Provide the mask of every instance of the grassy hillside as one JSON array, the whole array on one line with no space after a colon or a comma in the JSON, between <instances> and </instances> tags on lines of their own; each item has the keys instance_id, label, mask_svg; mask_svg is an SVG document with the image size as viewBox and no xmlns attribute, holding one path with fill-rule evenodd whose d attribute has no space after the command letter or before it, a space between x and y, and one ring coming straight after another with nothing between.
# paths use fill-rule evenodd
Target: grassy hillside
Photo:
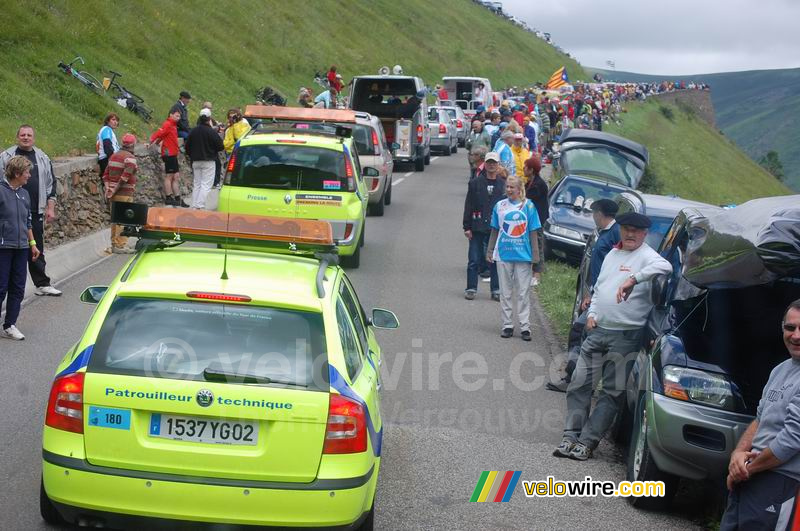
<instances>
[{"instance_id":1,"label":"grassy hillside","mask_svg":"<svg viewBox=\"0 0 800 531\"><path fill-rule=\"evenodd\" d=\"M406 73L419 75L431 86L444 75L482 75L491 79L495 87L544 80L562 64L577 78L586 77L580 66L534 36L468 0L405 0L317 0L304 4L274 0L222 2L199 0L188 3L173 0L117 2L102 0L38 0L6 4L0 27L0 145L11 145L18 125L26 121L38 129L37 145L56 155L78 150L93 150L95 135L104 115L113 109L122 115L120 130L148 133L159 124L181 89L193 93L189 119L193 122L203 100L212 100L218 118L226 108L252 102L255 89L267 84L279 89L293 104L299 87L313 84L314 72L336 64L347 82L354 75L377 72L379 66L401 64ZM110 69L123 73L122 85L142 96L155 111L153 125L146 124L107 97L95 95L55 67L60 60L69 61L78 54L86 60L85 69L100 79Z\"/></svg>"},{"instance_id":2,"label":"grassy hillside","mask_svg":"<svg viewBox=\"0 0 800 531\"><path fill-rule=\"evenodd\" d=\"M651 155L650 169L662 185L661 193L677 195L714 204L740 203L756 197L788 194L789 190L739 150L734 143L699 119L677 106L669 105L651 99L644 103L631 103L626 105L628 112L623 115L623 122L621 126L612 125L606 130L632 139L647 146ZM668 118L669 111L662 112L662 108L671 109L672 119Z\"/></svg>"},{"instance_id":3,"label":"grassy hillside","mask_svg":"<svg viewBox=\"0 0 800 531\"><path fill-rule=\"evenodd\" d=\"M711 93L717 124L735 143L756 161L771 149L777 151L784 167L787 185L800 192L800 145L796 140L800 135L800 123L797 119L800 114L800 69L767 70L674 76L647 75L625 72L590 69L601 73L605 79L611 79L648 82L669 79L679 79L709 82L712 88Z\"/></svg>"}]
</instances>

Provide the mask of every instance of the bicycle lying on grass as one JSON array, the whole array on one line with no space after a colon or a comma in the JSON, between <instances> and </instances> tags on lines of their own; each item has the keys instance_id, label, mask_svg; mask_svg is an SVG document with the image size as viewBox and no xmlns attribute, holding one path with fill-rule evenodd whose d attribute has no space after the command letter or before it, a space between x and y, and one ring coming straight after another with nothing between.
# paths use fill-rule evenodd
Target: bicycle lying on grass
<instances>
[{"instance_id":1,"label":"bicycle lying on grass","mask_svg":"<svg viewBox=\"0 0 800 531\"><path fill-rule=\"evenodd\" d=\"M84 71L79 71L73 68L73 64L79 61L82 65L86 65L82 57L78 56L71 61L70 63L66 64L63 61L58 63L58 67L65 73L75 78L90 90L97 94L101 94L103 89L101 85L94 76Z\"/></svg>"},{"instance_id":2,"label":"bicycle lying on grass","mask_svg":"<svg viewBox=\"0 0 800 531\"><path fill-rule=\"evenodd\" d=\"M145 121L149 122L153 111L144 105L144 100L139 96L131 92L116 81L116 78L123 77L120 73L110 70L111 78L104 78L103 83L103 88L107 91L111 91L111 97L121 106L142 117Z\"/></svg>"}]
</instances>

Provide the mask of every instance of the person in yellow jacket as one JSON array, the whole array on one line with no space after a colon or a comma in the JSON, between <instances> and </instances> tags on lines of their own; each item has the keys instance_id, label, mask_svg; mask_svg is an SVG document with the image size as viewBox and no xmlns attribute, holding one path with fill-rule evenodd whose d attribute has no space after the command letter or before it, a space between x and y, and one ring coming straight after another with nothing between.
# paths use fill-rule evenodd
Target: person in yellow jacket
<instances>
[{"instance_id":1,"label":"person in yellow jacket","mask_svg":"<svg viewBox=\"0 0 800 531\"><path fill-rule=\"evenodd\" d=\"M223 143L226 154L230 155L237 141L249 131L250 127L249 123L243 117L240 109L233 108L229 110L227 115L228 119L228 126L226 129Z\"/></svg>"},{"instance_id":2,"label":"person in yellow jacket","mask_svg":"<svg viewBox=\"0 0 800 531\"><path fill-rule=\"evenodd\" d=\"M526 160L530 158L531 154L525 143L525 138L523 133L515 133L511 148L516 168L516 175L521 177L523 181L523 186L527 184L524 175L524 164Z\"/></svg>"}]
</instances>

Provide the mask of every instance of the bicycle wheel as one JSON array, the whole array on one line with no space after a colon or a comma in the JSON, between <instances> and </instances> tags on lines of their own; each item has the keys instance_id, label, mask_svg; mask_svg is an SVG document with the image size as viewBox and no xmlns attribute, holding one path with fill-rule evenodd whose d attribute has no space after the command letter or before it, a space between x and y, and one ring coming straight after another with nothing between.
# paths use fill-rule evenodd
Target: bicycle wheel
<instances>
[{"instance_id":1,"label":"bicycle wheel","mask_svg":"<svg viewBox=\"0 0 800 531\"><path fill-rule=\"evenodd\" d=\"M84 71L77 72L84 79L79 79L85 86L97 94L102 94L103 90L101 83L92 75Z\"/></svg>"},{"instance_id":2,"label":"bicycle wheel","mask_svg":"<svg viewBox=\"0 0 800 531\"><path fill-rule=\"evenodd\" d=\"M127 97L132 99L136 101L138 103L143 103L144 99L139 96L129 91L123 87L122 87L125 92L127 93Z\"/></svg>"}]
</instances>

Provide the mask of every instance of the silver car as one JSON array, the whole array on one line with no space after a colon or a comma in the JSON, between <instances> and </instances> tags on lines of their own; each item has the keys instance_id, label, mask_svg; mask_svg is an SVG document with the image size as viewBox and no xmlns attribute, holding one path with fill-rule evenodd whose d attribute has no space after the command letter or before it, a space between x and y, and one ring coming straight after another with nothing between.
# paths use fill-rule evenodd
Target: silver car
<instances>
[{"instance_id":1,"label":"silver car","mask_svg":"<svg viewBox=\"0 0 800 531\"><path fill-rule=\"evenodd\" d=\"M383 126L379 118L368 113L356 112L356 124L353 128L352 136L359 154L359 162L362 168L369 167L375 168L380 174L376 177L364 177L369 191L368 208L368 214L382 217L386 205L391 203L393 163L391 147L387 142Z\"/></svg>"},{"instance_id":2,"label":"silver car","mask_svg":"<svg viewBox=\"0 0 800 531\"><path fill-rule=\"evenodd\" d=\"M428 114L428 125L430 132L430 148L439 152L444 156L448 156L452 153L456 153L458 148L458 134L455 121L450 116L444 107L434 106L430 106Z\"/></svg>"},{"instance_id":3,"label":"silver car","mask_svg":"<svg viewBox=\"0 0 800 531\"><path fill-rule=\"evenodd\" d=\"M457 134L458 147L464 147L470 128L471 122L467 119L461 105L445 106L443 105L439 107L445 110L453 121L455 122Z\"/></svg>"}]
</instances>

